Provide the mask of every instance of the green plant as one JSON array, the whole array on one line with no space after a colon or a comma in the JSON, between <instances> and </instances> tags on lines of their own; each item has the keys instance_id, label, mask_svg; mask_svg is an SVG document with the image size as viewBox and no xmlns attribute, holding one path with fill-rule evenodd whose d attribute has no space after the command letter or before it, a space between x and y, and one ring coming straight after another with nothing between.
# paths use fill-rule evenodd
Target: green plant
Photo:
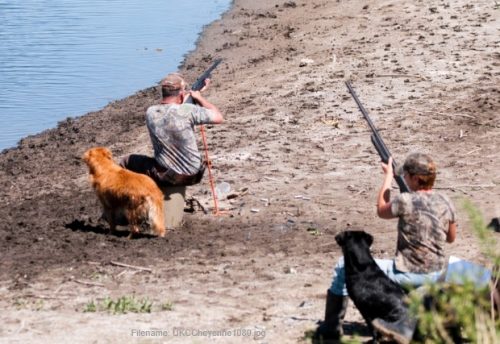
<instances>
[{"instance_id":1,"label":"green plant","mask_svg":"<svg viewBox=\"0 0 500 344\"><path fill-rule=\"evenodd\" d=\"M304 335L303 340L304 340L308 343L312 343L313 338L315 331L316 330L308 330L304 332Z\"/></svg>"},{"instance_id":2,"label":"green plant","mask_svg":"<svg viewBox=\"0 0 500 344\"><path fill-rule=\"evenodd\" d=\"M166 302L162 303L161 308L162 311L172 311L173 309L173 303L169 301L164 301Z\"/></svg>"},{"instance_id":3,"label":"green plant","mask_svg":"<svg viewBox=\"0 0 500 344\"><path fill-rule=\"evenodd\" d=\"M490 229L487 228L484 220L482 215L479 211L469 200L464 200L464 209L466 210L474 232L478 237L480 241L481 248L483 252L491 261L493 266L500 267L500 255L497 250L498 244L495 238L492 234Z\"/></svg>"},{"instance_id":4,"label":"green plant","mask_svg":"<svg viewBox=\"0 0 500 344\"><path fill-rule=\"evenodd\" d=\"M348 336L344 336L339 340L333 342L340 344L360 344L363 342L357 335L353 335L352 337ZM315 330L308 330L304 332L304 335L303 340L308 343L320 344L326 344L332 342L332 340L326 340L324 341L320 340L319 343L316 341L315 343L313 340L315 332Z\"/></svg>"},{"instance_id":5,"label":"green plant","mask_svg":"<svg viewBox=\"0 0 500 344\"><path fill-rule=\"evenodd\" d=\"M13 303L14 306L19 310L23 308L27 307L27 301L24 299L20 298L16 298Z\"/></svg>"},{"instance_id":6,"label":"green plant","mask_svg":"<svg viewBox=\"0 0 500 344\"><path fill-rule=\"evenodd\" d=\"M92 300L84 306L83 312L96 312L97 308L95 302Z\"/></svg>"},{"instance_id":7,"label":"green plant","mask_svg":"<svg viewBox=\"0 0 500 344\"><path fill-rule=\"evenodd\" d=\"M426 343L454 343L451 330L458 331L457 335L464 337L474 343L488 343L488 341L484 342L478 341L478 316L484 321L482 315L488 314L489 303L488 290L484 288L478 289L472 282L468 282L463 285L444 285L436 284L428 286L426 298L428 302L422 302L422 298L417 298L412 305L416 305L412 310L417 312L419 321L419 332L426 338L421 342Z\"/></svg>"},{"instance_id":8,"label":"green plant","mask_svg":"<svg viewBox=\"0 0 500 344\"><path fill-rule=\"evenodd\" d=\"M107 297L98 304L93 300L86 304L83 309L83 312L89 312L106 311L115 314L125 314L130 312L135 313L151 313L153 304L149 299L145 298L141 299L137 299L133 296L123 296L115 300L114 300L109 297Z\"/></svg>"},{"instance_id":9,"label":"green plant","mask_svg":"<svg viewBox=\"0 0 500 344\"><path fill-rule=\"evenodd\" d=\"M34 305L34 310L39 311L43 310L44 306L45 306L45 302L42 300L38 300L34 303L33 307Z\"/></svg>"},{"instance_id":10,"label":"green plant","mask_svg":"<svg viewBox=\"0 0 500 344\"><path fill-rule=\"evenodd\" d=\"M108 297L103 301L104 307L107 311L116 314L125 314L129 312L138 313L151 313L152 303L147 298L139 300L136 300L134 296L122 296L115 301Z\"/></svg>"},{"instance_id":11,"label":"green plant","mask_svg":"<svg viewBox=\"0 0 500 344\"><path fill-rule=\"evenodd\" d=\"M40 311L44 309L45 305L45 301L41 299L31 300L27 300L23 298L15 298L13 302L13 306L17 308L18 310L25 309L29 309L37 311Z\"/></svg>"}]
</instances>

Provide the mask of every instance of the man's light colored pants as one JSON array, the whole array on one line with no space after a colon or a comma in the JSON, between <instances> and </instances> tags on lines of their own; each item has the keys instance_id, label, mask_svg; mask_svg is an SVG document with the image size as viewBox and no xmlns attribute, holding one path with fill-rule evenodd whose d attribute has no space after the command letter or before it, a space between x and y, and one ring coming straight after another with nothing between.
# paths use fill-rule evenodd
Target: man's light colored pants
<instances>
[{"instance_id":1,"label":"man's light colored pants","mask_svg":"<svg viewBox=\"0 0 500 344\"><path fill-rule=\"evenodd\" d=\"M436 282L442 275L442 271L434 272L423 274L406 272L402 272L395 269L395 263L393 259L375 259L375 261L382 271L394 282L406 288L417 288L427 283ZM345 274L344 259L342 256L334 268L332 285L329 290L335 295L348 296L347 289L345 283Z\"/></svg>"}]
</instances>

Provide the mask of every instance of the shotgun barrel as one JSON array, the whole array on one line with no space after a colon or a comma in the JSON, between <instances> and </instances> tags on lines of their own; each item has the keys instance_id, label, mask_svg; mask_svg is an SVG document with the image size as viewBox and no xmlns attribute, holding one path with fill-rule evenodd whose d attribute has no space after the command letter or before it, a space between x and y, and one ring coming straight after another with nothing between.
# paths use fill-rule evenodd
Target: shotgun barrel
<instances>
[{"instance_id":1,"label":"shotgun barrel","mask_svg":"<svg viewBox=\"0 0 500 344\"><path fill-rule=\"evenodd\" d=\"M372 132L371 139L372 143L377 151L381 159L385 163L387 163L389 158L391 155L388 149L379 133L368 114L368 113L360 101L350 83L347 80L345 83L351 95L355 101L368 124ZM406 183L404 179L401 175L394 174L394 177L398 185L401 192L410 192L410 190ZM393 159L392 166L394 171L396 171L397 164Z\"/></svg>"}]
</instances>

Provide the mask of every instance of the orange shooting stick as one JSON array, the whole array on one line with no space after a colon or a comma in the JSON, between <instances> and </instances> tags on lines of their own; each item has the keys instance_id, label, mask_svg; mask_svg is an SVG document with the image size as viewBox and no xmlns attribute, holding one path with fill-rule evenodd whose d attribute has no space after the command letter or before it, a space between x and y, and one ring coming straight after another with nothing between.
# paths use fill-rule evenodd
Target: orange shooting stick
<instances>
[{"instance_id":1,"label":"orange shooting stick","mask_svg":"<svg viewBox=\"0 0 500 344\"><path fill-rule=\"evenodd\" d=\"M203 125L200 125L200 130L204 146L205 154L205 158L207 165L209 176L209 180L213 198L214 202L214 215L221 215L218 206L218 201L215 189L213 177L211 171L211 162L208 153L208 149L205 132ZM205 85L205 81L210 75L213 70L221 63L222 59L216 59L212 65L199 77L191 87L192 90L198 91L202 89ZM185 103L193 103L192 97L188 97Z\"/></svg>"},{"instance_id":2,"label":"orange shooting stick","mask_svg":"<svg viewBox=\"0 0 500 344\"><path fill-rule=\"evenodd\" d=\"M211 171L211 162L209 158L208 152L208 148L205 131L203 125L201 125L200 128L200 132L201 134L204 147L205 155L205 160L206 160L209 177L209 180L213 198L214 202L214 209L213 214L218 216L222 214L220 213L218 206L218 200L217 195L215 189L214 182Z\"/></svg>"}]
</instances>

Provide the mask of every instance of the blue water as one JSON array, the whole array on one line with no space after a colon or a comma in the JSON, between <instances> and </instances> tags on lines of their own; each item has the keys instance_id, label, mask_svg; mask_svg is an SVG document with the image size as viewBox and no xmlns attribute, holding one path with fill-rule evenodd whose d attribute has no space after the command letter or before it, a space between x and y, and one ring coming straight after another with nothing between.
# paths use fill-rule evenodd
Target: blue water
<instances>
[{"instance_id":1,"label":"blue water","mask_svg":"<svg viewBox=\"0 0 500 344\"><path fill-rule=\"evenodd\" d=\"M166 74L176 70L186 53L193 49L203 26L218 18L230 6L231 0L65 0L0 0L0 150L14 146L21 138L55 126L60 120L100 109L111 101L123 98L141 89L154 85Z\"/></svg>"}]
</instances>

